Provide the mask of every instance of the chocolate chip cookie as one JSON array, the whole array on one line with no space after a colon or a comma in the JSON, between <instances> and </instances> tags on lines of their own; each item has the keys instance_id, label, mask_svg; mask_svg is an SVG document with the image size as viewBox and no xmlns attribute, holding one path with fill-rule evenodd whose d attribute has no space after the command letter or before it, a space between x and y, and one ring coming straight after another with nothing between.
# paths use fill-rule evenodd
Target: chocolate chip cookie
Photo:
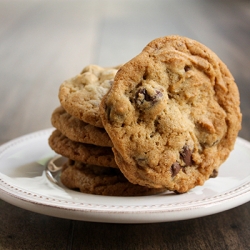
<instances>
[{"instance_id":1,"label":"chocolate chip cookie","mask_svg":"<svg viewBox=\"0 0 250 250\"><path fill-rule=\"evenodd\" d=\"M113 80L119 66L112 68L105 68L95 65L89 65L82 70L81 74L78 75L62 83L59 90L59 99L61 104L66 111L73 116L85 122L98 127L103 127L99 114L99 105L103 96L105 95L110 88L113 82Z\"/></svg>"},{"instance_id":2,"label":"chocolate chip cookie","mask_svg":"<svg viewBox=\"0 0 250 250\"><path fill-rule=\"evenodd\" d=\"M102 128L96 127L76 118L67 113L62 107L58 107L53 112L51 117L51 121L52 125L56 128L64 135L68 138L73 141L84 143L91 144L99 146L110 147L113 145L106 131Z\"/></svg>"},{"instance_id":3,"label":"chocolate chip cookie","mask_svg":"<svg viewBox=\"0 0 250 250\"><path fill-rule=\"evenodd\" d=\"M117 168L117 165L114 159L114 155L110 147L103 147L72 141L62 134L59 130L54 130L49 138L49 144L52 149L57 153L67 158L78 161L88 164L92 164L102 166Z\"/></svg>"},{"instance_id":4,"label":"chocolate chip cookie","mask_svg":"<svg viewBox=\"0 0 250 250\"><path fill-rule=\"evenodd\" d=\"M113 149L118 166L128 180L133 183L156 188L164 187L179 193L185 192L198 185L203 185L205 181L217 171L219 167L227 158L234 145L238 132L241 127L241 117L239 95L238 89L233 77L226 66L215 53L201 43L185 37L175 36L168 36L153 40L143 50L140 54L121 67L117 73L113 84L109 93L104 97L100 106L100 112L104 126L114 145Z\"/></svg>"},{"instance_id":5,"label":"chocolate chip cookie","mask_svg":"<svg viewBox=\"0 0 250 250\"><path fill-rule=\"evenodd\" d=\"M133 184L128 181L118 169L104 167L84 164L80 162L74 161L68 161L63 167L61 174L61 182L67 187L71 189L77 189L84 193L99 195L116 196L135 196L150 195L160 193L165 191L165 189L160 189L150 188Z\"/></svg>"}]
</instances>

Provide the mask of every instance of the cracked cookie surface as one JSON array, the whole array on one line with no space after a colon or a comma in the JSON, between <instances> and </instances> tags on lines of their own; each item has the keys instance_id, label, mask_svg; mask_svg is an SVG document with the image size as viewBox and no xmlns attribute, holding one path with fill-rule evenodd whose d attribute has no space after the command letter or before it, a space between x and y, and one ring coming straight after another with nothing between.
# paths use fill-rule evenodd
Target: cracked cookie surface
<instances>
[{"instance_id":1,"label":"cracked cookie surface","mask_svg":"<svg viewBox=\"0 0 250 250\"><path fill-rule=\"evenodd\" d=\"M92 165L87 165L83 163L69 160L68 162L64 164L61 174L61 180L63 184L67 187L71 189L77 189L84 193L99 195L114 196L137 196L150 195L160 193L165 191L165 189L160 189L150 188L133 184L128 181L120 171L119 169L110 168Z\"/></svg>"},{"instance_id":2,"label":"cracked cookie surface","mask_svg":"<svg viewBox=\"0 0 250 250\"><path fill-rule=\"evenodd\" d=\"M115 75L119 66L112 68L104 68L97 65L90 65L85 67L80 74L68 80L64 81L61 85L59 89L59 99L61 104L66 111L73 116L85 122L93 125L99 127L103 127L102 122L99 115L99 105L103 96L107 93L111 86Z\"/></svg>"},{"instance_id":3,"label":"cracked cookie surface","mask_svg":"<svg viewBox=\"0 0 250 250\"><path fill-rule=\"evenodd\" d=\"M210 49L196 41L185 37L175 36L169 36L156 39L149 43L140 54L121 67L117 73L111 89L108 94L104 97L100 106L100 112L104 126L114 145L113 149L116 161L120 169L130 182L156 188L165 187L176 192L183 193L198 185L202 185L219 167L227 158L234 146L235 141L241 126L241 119L239 93L233 77L223 62Z\"/></svg>"}]
</instances>

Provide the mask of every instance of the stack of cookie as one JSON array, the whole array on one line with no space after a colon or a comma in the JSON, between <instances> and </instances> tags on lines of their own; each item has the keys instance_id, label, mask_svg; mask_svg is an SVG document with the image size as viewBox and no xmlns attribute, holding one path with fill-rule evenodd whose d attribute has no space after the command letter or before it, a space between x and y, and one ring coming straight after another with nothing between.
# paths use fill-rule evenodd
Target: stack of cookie
<instances>
[{"instance_id":1,"label":"stack of cookie","mask_svg":"<svg viewBox=\"0 0 250 250\"><path fill-rule=\"evenodd\" d=\"M59 90L59 98L61 106L55 109L52 114L51 121L52 125L56 128L49 138L49 145L55 152L69 159L63 168L61 175L61 180L63 184L69 188L78 189L82 192L86 193L106 195L118 195L122 196L135 195L146 195L161 192L166 189L157 189L131 184L123 175L120 171L114 159L114 155L111 148L113 144L103 126L99 113L99 107L101 100L111 87L118 67L110 68L103 68L96 65L89 65L78 75L62 83Z\"/></svg>"},{"instance_id":2,"label":"stack of cookie","mask_svg":"<svg viewBox=\"0 0 250 250\"><path fill-rule=\"evenodd\" d=\"M65 82L60 86L59 97L62 107L55 110L52 116L52 125L58 129L51 135L49 140L50 146L58 153L70 159L62 171L61 180L68 188L78 188L83 192L110 195L137 195L157 193L167 189L176 193L184 193L198 185L202 185L211 177L216 177L219 168L229 155L233 148L239 131L241 127L241 115L238 89L233 77L225 65L216 54L202 44L189 38L177 36L168 36L153 40L143 49L141 53L119 68L112 68L106 69L96 66L90 66L84 69L80 75Z\"/></svg>"}]
</instances>

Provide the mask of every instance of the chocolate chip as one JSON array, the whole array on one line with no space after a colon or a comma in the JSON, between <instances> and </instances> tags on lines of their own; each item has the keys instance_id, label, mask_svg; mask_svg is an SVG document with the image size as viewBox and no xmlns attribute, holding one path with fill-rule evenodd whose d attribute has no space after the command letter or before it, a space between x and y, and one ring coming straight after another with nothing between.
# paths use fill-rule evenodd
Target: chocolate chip
<instances>
[{"instance_id":1,"label":"chocolate chip","mask_svg":"<svg viewBox=\"0 0 250 250\"><path fill-rule=\"evenodd\" d=\"M140 102L140 104L144 102L144 100L149 101L151 100L151 96L149 95L148 94L146 90L147 89L142 88L144 89L139 89L136 95L137 103L139 104Z\"/></svg>"},{"instance_id":2,"label":"chocolate chip","mask_svg":"<svg viewBox=\"0 0 250 250\"><path fill-rule=\"evenodd\" d=\"M215 169L214 169L209 178L216 178L218 175L218 171Z\"/></svg>"},{"instance_id":3,"label":"chocolate chip","mask_svg":"<svg viewBox=\"0 0 250 250\"><path fill-rule=\"evenodd\" d=\"M185 72L187 72L187 71L191 70L191 66L187 65L184 67Z\"/></svg>"},{"instance_id":4,"label":"chocolate chip","mask_svg":"<svg viewBox=\"0 0 250 250\"><path fill-rule=\"evenodd\" d=\"M136 96L135 95L137 105L141 105L142 104L146 101L147 102L151 102L152 104L152 105L158 101L163 95L161 91L157 90L155 90L155 95L150 95L146 89L144 88L142 88L137 91Z\"/></svg>"},{"instance_id":5,"label":"chocolate chip","mask_svg":"<svg viewBox=\"0 0 250 250\"><path fill-rule=\"evenodd\" d=\"M182 152L180 152L180 155L182 159L185 163L186 166L191 166L192 164L192 150L186 145L185 145L182 150Z\"/></svg>"},{"instance_id":6,"label":"chocolate chip","mask_svg":"<svg viewBox=\"0 0 250 250\"><path fill-rule=\"evenodd\" d=\"M185 192L180 192L176 190L173 192L178 195L180 194L187 193Z\"/></svg>"},{"instance_id":7,"label":"chocolate chip","mask_svg":"<svg viewBox=\"0 0 250 250\"><path fill-rule=\"evenodd\" d=\"M143 80L146 80L148 76L147 72L145 72L143 76Z\"/></svg>"},{"instance_id":8,"label":"chocolate chip","mask_svg":"<svg viewBox=\"0 0 250 250\"><path fill-rule=\"evenodd\" d=\"M69 158L68 163L69 166L73 166L75 163L75 161L70 159Z\"/></svg>"},{"instance_id":9,"label":"chocolate chip","mask_svg":"<svg viewBox=\"0 0 250 250\"><path fill-rule=\"evenodd\" d=\"M177 175L181 169L182 168L180 164L177 162L176 162L172 164L171 169L171 177L173 177Z\"/></svg>"}]
</instances>

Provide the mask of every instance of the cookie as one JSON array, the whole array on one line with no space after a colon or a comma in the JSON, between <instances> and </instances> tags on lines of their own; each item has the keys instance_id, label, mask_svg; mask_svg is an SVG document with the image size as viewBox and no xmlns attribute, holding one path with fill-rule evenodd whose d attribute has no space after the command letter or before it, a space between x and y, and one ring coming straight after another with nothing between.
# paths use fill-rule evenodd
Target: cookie
<instances>
[{"instance_id":1,"label":"cookie","mask_svg":"<svg viewBox=\"0 0 250 250\"><path fill-rule=\"evenodd\" d=\"M114 145L114 152L116 161L120 169L128 180L133 183L158 188L164 187L179 193L185 192L198 185L203 185L206 180L216 172L221 164L226 160L234 146L237 135L241 127L241 119L239 95L238 89L233 77L226 66L215 53L202 44L189 38L177 36L169 36L156 39L149 43L140 54L121 67L117 73L113 84L109 93L104 97L100 106L100 112L104 126Z\"/></svg>"},{"instance_id":2,"label":"cookie","mask_svg":"<svg viewBox=\"0 0 250 250\"><path fill-rule=\"evenodd\" d=\"M85 122L98 127L103 127L102 122L99 115L99 105L103 96L107 93L111 86L118 67L110 68L103 68L99 66L95 65L89 65L82 70L81 74L78 75L62 83L59 89L59 99L61 104L66 111L73 116Z\"/></svg>"},{"instance_id":3,"label":"cookie","mask_svg":"<svg viewBox=\"0 0 250 250\"><path fill-rule=\"evenodd\" d=\"M67 158L78 161L88 164L92 164L102 166L117 168L117 164L115 162L113 153L111 147L102 147L89 144L79 143L81 142L75 142L69 139L65 136L58 130L54 130L49 138L49 144L52 149L57 153Z\"/></svg>"},{"instance_id":4,"label":"cookie","mask_svg":"<svg viewBox=\"0 0 250 250\"><path fill-rule=\"evenodd\" d=\"M104 167L92 165L87 165L83 163L75 161L70 161L64 164L61 174L61 182L67 187L71 189L78 189L84 193L99 195L116 196L134 196L151 195L163 192L166 190L164 189L158 189L141 186L130 183L118 169Z\"/></svg>"},{"instance_id":5,"label":"cookie","mask_svg":"<svg viewBox=\"0 0 250 250\"><path fill-rule=\"evenodd\" d=\"M102 128L96 127L87 123L84 122L72 116L65 111L62 107L58 107L53 112L51 117L51 121L52 125L56 128L64 135L68 138L73 141L84 143L98 145L96 146L110 147L113 145L106 131Z\"/></svg>"}]
</instances>

